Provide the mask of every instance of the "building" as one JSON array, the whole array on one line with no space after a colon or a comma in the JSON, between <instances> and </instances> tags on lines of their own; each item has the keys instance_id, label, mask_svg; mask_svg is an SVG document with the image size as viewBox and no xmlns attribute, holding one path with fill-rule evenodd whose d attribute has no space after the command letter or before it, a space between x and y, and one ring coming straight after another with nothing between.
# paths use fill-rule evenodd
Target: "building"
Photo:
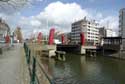
<instances>
[{"instance_id":1,"label":"building","mask_svg":"<svg viewBox=\"0 0 125 84\"><path fill-rule=\"evenodd\" d=\"M104 38L113 38L109 40L111 40L115 38L116 37L117 37L116 31L115 33L112 29L106 29L105 27L101 27L100 29L99 27L99 34L100 40L100 44L103 45L104 41L105 43Z\"/></svg>"},{"instance_id":2,"label":"building","mask_svg":"<svg viewBox=\"0 0 125 84\"><path fill-rule=\"evenodd\" d=\"M66 44L70 44L71 38L71 32L64 32L66 33L59 31L57 32L56 32L54 37L55 37L56 40L60 40L58 41L62 43L62 36L64 36L64 43Z\"/></svg>"},{"instance_id":3,"label":"building","mask_svg":"<svg viewBox=\"0 0 125 84\"><path fill-rule=\"evenodd\" d=\"M125 59L125 8L124 8L120 10L119 13L119 37L105 37L104 40L103 45L104 43L103 47L103 51L105 50L109 50L104 53L107 53L108 51L108 55L110 53L109 57L110 56L111 56L122 59ZM111 31L107 32L110 33L110 32ZM112 53L111 51L112 49Z\"/></svg>"},{"instance_id":4,"label":"building","mask_svg":"<svg viewBox=\"0 0 125 84\"><path fill-rule=\"evenodd\" d=\"M125 8L122 8L119 12L119 36L117 37L104 37L103 44L104 44L103 47L103 52L104 54L104 50L109 50L105 52L105 54L108 53L109 55L110 56L122 59L125 59ZM108 33L111 33L109 30Z\"/></svg>"},{"instance_id":5,"label":"building","mask_svg":"<svg viewBox=\"0 0 125 84\"><path fill-rule=\"evenodd\" d=\"M0 18L0 41L3 41L5 36L10 33L10 29L8 25L5 21Z\"/></svg>"},{"instance_id":6,"label":"building","mask_svg":"<svg viewBox=\"0 0 125 84\"><path fill-rule=\"evenodd\" d=\"M105 27L101 27L100 29L99 27L99 33L100 37L116 37L117 36L116 32L111 29L106 29Z\"/></svg>"},{"instance_id":7,"label":"building","mask_svg":"<svg viewBox=\"0 0 125 84\"><path fill-rule=\"evenodd\" d=\"M125 38L125 8L124 8L120 10L119 13L119 36L122 36L120 37Z\"/></svg>"},{"instance_id":8,"label":"building","mask_svg":"<svg viewBox=\"0 0 125 84\"><path fill-rule=\"evenodd\" d=\"M117 36L116 32L111 29L106 29L106 37L117 37Z\"/></svg>"},{"instance_id":9,"label":"building","mask_svg":"<svg viewBox=\"0 0 125 84\"><path fill-rule=\"evenodd\" d=\"M92 44L93 45L99 42L99 31L98 27L99 29L99 24L94 20L90 21L86 19L86 16L85 18L79 21L72 23L71 28L72 26L71 35L71 39L72 43L76 43L76 44L80 43L80 33L83 32L84 32L86 43L87 44Z\"/></svg>"},{"instance_id":10,"label":"building","mask_svg":"<svg viewBox=\"0 0 125 84\"><path fill-rule=\"evenodd\" d=\"M122 8L119 12L119 36L122 37L122 49L125 50L125 8Z\"/></svg>"}]
</instances>

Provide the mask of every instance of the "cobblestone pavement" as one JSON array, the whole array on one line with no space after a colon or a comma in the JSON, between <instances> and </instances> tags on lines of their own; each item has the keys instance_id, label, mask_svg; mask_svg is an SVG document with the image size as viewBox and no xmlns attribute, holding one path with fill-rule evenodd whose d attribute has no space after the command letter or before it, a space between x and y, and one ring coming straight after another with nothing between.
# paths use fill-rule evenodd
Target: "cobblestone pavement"
<instances>
[{"instance_id":1,"label":"cobblestone pavement","mask_svg":"<svg viewBox=\"0 0 125 84\"><path fill-rule=\"evenodd\" d=\"M21 64L21 47L23 47L19 44L16 44L15 46L6 51L4 51L3 55L0 55L0 84L21 84L21 80L20 77L21 77L20 73L21 67L20 68Z\"/></svg>"}]
</instances>

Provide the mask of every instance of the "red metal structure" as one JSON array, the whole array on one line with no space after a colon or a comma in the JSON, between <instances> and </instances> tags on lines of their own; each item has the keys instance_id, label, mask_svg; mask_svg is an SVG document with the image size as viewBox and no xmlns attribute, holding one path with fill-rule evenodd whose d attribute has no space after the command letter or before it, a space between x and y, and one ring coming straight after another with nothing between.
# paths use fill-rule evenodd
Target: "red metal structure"
<instances>
[{"instance_id":1,"label":"red metal structure","mask_svg":"<svg viewBox=\"0 0 125 84\"><path fill-rule=\"evenodd\" d=\"M64 44L65 40L64 42L65 38L64 34L61 35L62 44Z\"/></svg>"},{"instance_id":2,"label":"red metal structure","mask_svg":"<svg viewBox=\"0 0 125 84\"><path fill-rule=\"evenodd\" d=\"M10 43L10 36L8 34L5 38L5 42L8 43Z\"/></svg>"},{"instance_id":3,"label":"red metal structure","mask_svg":"<svg viewBox=\"0 0 125 84\"><path fill-rule=\"evenodd\" d=\"M85 39L84 32L81 32L80 35L81 41L81 45L84 46L85 44Z\"/></svg>"},{"instance_id":4,"label":"red metal structure","mask_svg":"<svg viewBox=\"0 0 125 84\"><path fill-rule=\"evenodd\" d=\"M37 38L38 43L42 43L42 34L43 33L39 32Z\"/></svg>"},{"instance_id":5,"label":"red metal structure","mask_svg":"<svg viewBox=\"0 0 125 84\"><path fill-rule=\"evenodd\" d=\"M53 27L50 31L49 38L49 45L52 45L54 42L54 35L55 29Z\"/></svg>"}]
</instances>

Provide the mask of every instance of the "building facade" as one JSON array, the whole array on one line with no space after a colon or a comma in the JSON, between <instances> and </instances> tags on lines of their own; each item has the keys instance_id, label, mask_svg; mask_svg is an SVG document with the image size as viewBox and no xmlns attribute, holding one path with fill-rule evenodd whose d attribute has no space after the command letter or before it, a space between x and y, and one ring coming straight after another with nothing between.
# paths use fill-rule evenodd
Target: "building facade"
<instances>
[{"instance_id":1,"label":"building facade","mask_svg":"<svg viewBox=\"0 0 125 84\"><path fill-rule=\"evenodd\" d=\"M8 25L4 20L0 19L0 41L3 41L5 36L10 33L10 29Z\"/></svg>"},{"instance_id":2,"label":"building facade","mask_svg":"<svg viewBox=\"0 0 125 84\"><path fill-rule=\"evenodd\" d=\"M119 13L119 36L122 36L120 37L125 38L125 8L124 8L120 10Z\"/></svg>"},{"instance_id":3,"label":"building facade","mask_svg":"<svg viewBox=\"0 0 125 84\"><path fill-rule=\"evenodd\" d=\"M125 8L122 8L119 12L119 36L122 37L122 49L125 50Z\"/></svg>"},{"instance_id":4,"label":"building facade","mask_svg":"<svg viewBox=\"0 0 125 84\"><path fill-rule=\"evenodd\" d=\"M106 29L105 27L101 27L100 29L99 27L99 33L100 37L117 37L117 36L116 32L111 29Z\"/></svg>"},{"instance_id":5,"label":"building facade","mask_svg":"<svg viewBox=\"0 0 125 84\"><path fill-rule=\"evenodd\" d=\"M84 32L84 33L86 44L90 44L88 43L92 44L95 44L99 42L99 31L98 27L99 29L99 24L95 22L97 21L94 20L90 21L86 19L86 16L85 18L79 21L72 23L71 27L72 25L71 35L71 39L72 43L76 43L76 44L80 43L80 33L83 32Z\"/></svg>"}]
</instances>

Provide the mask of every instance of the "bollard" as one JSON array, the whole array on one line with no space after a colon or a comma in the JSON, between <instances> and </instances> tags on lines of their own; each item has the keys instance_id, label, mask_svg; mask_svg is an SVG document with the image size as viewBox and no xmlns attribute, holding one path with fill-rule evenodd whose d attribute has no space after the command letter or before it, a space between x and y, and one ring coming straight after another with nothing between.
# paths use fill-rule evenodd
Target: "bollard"
<instances>
[{"instance_id":1,"label":"bollard","mask_svg":"<svg viewBox=\"0 0 125 84\"><path fill-rule=\"evenodd\" d=\"M31 50L29 48L28 53L27 61L29 65L30 64L30 60L31 54Z\"/></svg>"},{"instance_id":2,"label":"bollard","mask_svg":"<svg viewBox=\"0 0 125 84\"><path fill-rule=\"evenodd\" d=\"M25 53L26 51L26 43L25 42L23 46L24 46Z\"/></svg>"},{"instance_id":3,"label":"bollard","mask_svg":"<svg viewBox=\"0 0 125 84\"><path fill-rule=\"evenodd\" d=\"M61 57L60 53L59 55L58 53L58 60L62 60Z\"/></svg>"},{"instance_id":4,"label":"bollard","mask_svg":"<svg viewBox=\"0 0 125 84\"><path fill-rule=\"evenodd\" d=\"M2 48L0 48L0 55L4 54L3 53Z\"/></svg>"},{"instance_id":5,"label":"bollard","mask_svg":"<svg viewBox=\"0 0 125 84\"><path fill-rule=\"evenodd\" d=\"M31 84L35 84L35 77L36 73L35 75L36 69L36 60L37 59L33 58L33 62L32 69L31 80Z\"/></svg>"},{"instance_id":6,"label":"bollard","mask_svg":"<svg viewBox=\"0 0 125 84\"><path fill-rule=\"evenodd\" d=\"M26 49L26 54L27 64L28 62L28 55L29 53L28 52L29 50L27 46Z\"/></svg>"},{"instance_id":7,"label":"bollard","mask_svg":"<svg viewBox=\"0 0 125 84\"><path fill-rule=\"evenodd\" d=\"M65 61L66 61L65 55L63 53L62 55L62 60Z\"/></svg>"}]
</instances>

